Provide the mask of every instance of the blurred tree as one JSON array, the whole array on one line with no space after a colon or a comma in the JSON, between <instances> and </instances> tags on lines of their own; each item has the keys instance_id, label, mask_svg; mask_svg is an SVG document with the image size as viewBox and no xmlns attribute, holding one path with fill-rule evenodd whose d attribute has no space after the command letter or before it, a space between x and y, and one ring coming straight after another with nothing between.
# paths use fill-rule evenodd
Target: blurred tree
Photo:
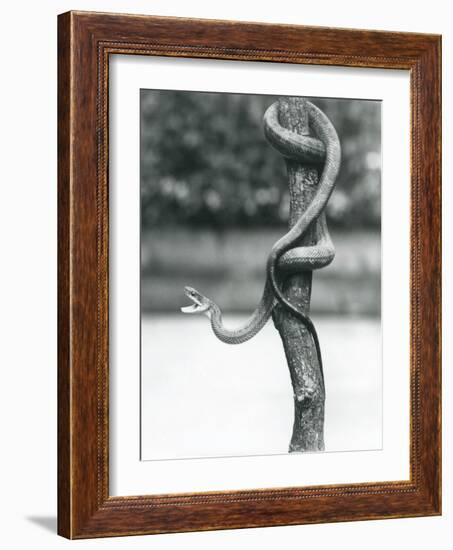
<instances>
[{"instance_id":1,"label":"blurred tree","mask_svg":"<svg viewBox=\"0 0 453 550\"><path fill-rule=\"evenodd\" d=\"M171 225L189 223L195 226L217 227L279 225L287 223L289 203L285 165L279 154L273 151L265 139L262 128L263 115L267 107L278 98L272 96L192 92L141 90L141 178L142 222L145 229L157 225ZM330 201L327 213L331 224L345 227L378 226L380 222L380 103L372 101L317 99L312 101L323 109L335 125L341 141L343 154L342 166L336 190Z\"/></svg>"}]
</instances>

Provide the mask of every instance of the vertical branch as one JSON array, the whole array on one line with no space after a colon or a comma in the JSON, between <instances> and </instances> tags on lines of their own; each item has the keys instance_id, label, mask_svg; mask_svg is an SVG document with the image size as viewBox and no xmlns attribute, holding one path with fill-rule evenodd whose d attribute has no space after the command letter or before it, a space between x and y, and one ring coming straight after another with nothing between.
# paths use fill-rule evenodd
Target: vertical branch
<instances>
[{"instance_id":1,"label":"vertical branch","mask_svg":"<svg viewBox=\"0 0 453 550\"><path fill-rule=\"evenodd\" d=\"M294 426L289 451L324 451L324 417L325 389L314 343L311 335L302 323L278 304L274 309L273 316L274 324L281 336L292 382L294 397ZM317 169L312 166L305 166L296 160L286 159L290 201L289 226L292 227L304 212L315 194L319 177ZM305 100L298 98L281 98L279 102L279 121L282 126L301 135L309 135L308 115ZM282 281L285 296L305 314L309 315L312 280L312 271L290 276L286 281ZM301 239L300 245L311 245L315 243L315 228L311 227Z\"/></svg>"}]
</instances>

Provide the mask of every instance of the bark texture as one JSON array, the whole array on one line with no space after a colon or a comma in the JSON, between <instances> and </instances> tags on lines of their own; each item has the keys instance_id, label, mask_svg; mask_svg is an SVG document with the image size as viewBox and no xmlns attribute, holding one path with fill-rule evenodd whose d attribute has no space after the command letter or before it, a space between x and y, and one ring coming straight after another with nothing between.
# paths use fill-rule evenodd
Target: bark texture
<instances>
[{"instance_id":1,"label":"bark texture","mask_svg":"<svg viewBox=\"0 0 453 550\"><path fill-rule=\"evenodd\" d=\"M300 321L279 305L274 309L273 320L282 340L291 378L294 397L294 423L289 452L324 451L324 428L325 388L314 342L309 332ZM319 176L317 167L302 164L290 159L285 159L288 173L290 202L289 224L291 228L304 212L316 192ZM298 98L281 98L279 102L279 120L281 125L294 132L304 135L309 135L308 117L305 100ZM287 298L306 314L309 315L312 283L312 270L290 277L280 282ZM301 244L306 245L315 244L315 229L311 226L301 240Z\"/></svg>"}]
</instances>

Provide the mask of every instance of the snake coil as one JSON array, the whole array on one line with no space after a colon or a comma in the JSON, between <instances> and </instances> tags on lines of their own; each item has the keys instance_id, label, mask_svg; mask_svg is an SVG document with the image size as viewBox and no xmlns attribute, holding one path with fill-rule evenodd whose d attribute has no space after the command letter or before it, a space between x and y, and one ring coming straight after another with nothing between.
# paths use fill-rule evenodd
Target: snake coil
<instances>
[{"instance_id":1,"label":"snake coil","mask_svg":"<svg viewBox=\"0 0 453 550\"><path fill-rule=\"evenodd\" d=\"M235 329L225 327L222 320L222 312L217 304L191 287L186 287L185 292L195 305L181 309L187 313L206 313L210 319L212 328L216 336L225 343L234 344L245 342L257 334L269 319L276 304L280 303L297 318L301 321L313 337L322 374L322 362L318 336L310 318L301 311L285 297L279 285L277 274L288 276L326 266L333 260L335 252L326 223L324 209L333 190L340 166L341 152L339 140L335 129L325 114L313 104L306 101L310 127L316 138L298 134L281 126L278 116L278 103L273 103L267 110L264 116L264 132L270 144L286 158L308 163L324 164L315 195L305 211L290 230L274 244L268 257L266 273L266 281L262 297L255 311L243 326ZM316 244L311 246L301 246L297 244L313 222L316 235Z\"/></svg>"}]
</instances>

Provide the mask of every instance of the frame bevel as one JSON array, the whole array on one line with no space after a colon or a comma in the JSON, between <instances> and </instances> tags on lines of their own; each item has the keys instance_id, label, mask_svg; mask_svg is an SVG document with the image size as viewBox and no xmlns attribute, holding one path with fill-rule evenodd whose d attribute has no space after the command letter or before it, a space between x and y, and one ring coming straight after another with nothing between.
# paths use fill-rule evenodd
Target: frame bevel
<instances>
[{"instance_id":1,"label":"frame bevel","mask_svg":"<svg viewBox=\"0 0 453 550\"><path fill-rule=\"evenodd\" d=\"M58 16L58 63L58 208L59 300L58 323L58 532L65 537L77 538L386 518L441 514L440 364L441 242L441 188L440 79L441 37L436 35L188 19L81 12L69 12ZM113 54L155 55L380 68L409 70L411 75L411 329L410 342L411 390L411 426L410 481L326 486L126 497L110 497L108 489L108 59Z\"/></svg>"}]
</instances>

